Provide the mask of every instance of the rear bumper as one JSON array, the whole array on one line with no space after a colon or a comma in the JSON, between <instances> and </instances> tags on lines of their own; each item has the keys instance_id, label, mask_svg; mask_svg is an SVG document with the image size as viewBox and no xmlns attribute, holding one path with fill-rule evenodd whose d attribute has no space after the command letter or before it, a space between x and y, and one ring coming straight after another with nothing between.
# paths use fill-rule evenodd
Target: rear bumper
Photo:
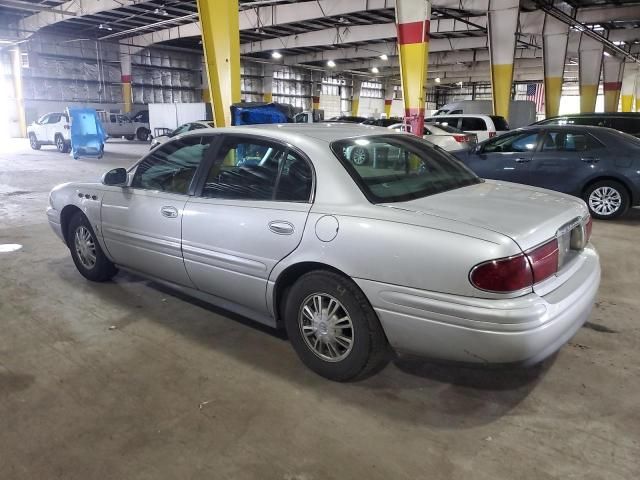
<instances>
[{"instance_id":1,"label":"rear bumper","mask_svg":"<svg viewBox=\"0 0 640 480\"><path fill-rule=\"evenodd\" d=\"M572 337L588 318L594 304L600 280L600 269L598 256L593 248L589 247L580 255L581 267L559 288L543 296L532 293L519 298L500 300L480 299L430 292L365 280L356 280L369 299L377 313L390 344L398 351L437 359L470 363L483 363L500 364L509 363L532 364L543 360L562 347Z\"/></svg>"}]
</instances>

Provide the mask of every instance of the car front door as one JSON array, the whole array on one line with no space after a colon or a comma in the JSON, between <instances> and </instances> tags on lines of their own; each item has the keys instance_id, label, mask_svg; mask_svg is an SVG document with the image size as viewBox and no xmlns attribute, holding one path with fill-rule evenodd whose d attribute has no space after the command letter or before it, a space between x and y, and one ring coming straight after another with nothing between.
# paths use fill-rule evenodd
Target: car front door
<instances>
[{"instance_id":1,"label":"car front door","mask_svg":"<svg viewBox=\"0 0 640 480\"><path fill-rule=\"evenodd\" d=\"M114 187L104 194L102 202L102 233L107 250L117 264L136 270L156 278L173 282L181 285L192 286L184 266L181 248L181 230L184 208L192 188L192 181L199 166L210 152L213 136L189 136L165 144L149 153L135 168L129 186L124 188Z\"/></svg>"},{"instance_id":2,"label":"car front door","mask_svg":"<svg viewBox=\"0 0 640 480\"><path fill-rule=\"evenodd\" d=\"M277 263L293 251L300 242L311 205L313 179L312 168L305 156L285 145L270 140L252 136L227 136L217 151L196 195L187 202L183 219L182 247L185 264L189 276L200 290L267 315L266 291L269 274Z\"/></svg>"},{"instance_id":3,"label":"car front door","mask_svg":"<svg viewBox=\"0 0 640 480\"><path fill-rule=\"evenodd\" d=\"M503 135L484 143L477 152L469 153L467 164L476 174L483 178L494 179L526 184L530 182L529 174L530 170L529 166L538 142L539 130L527 130Z\"/></svg>"},{"instance_id":4,"label":"car front door","mask_svg":"<svg viewBox=\"0 0 640 480\"><path fill-rule=\"evenodd\" d=\"M582 188L584 178L590 176L599 161L599 157L604 151L605 146L587 133L547 127L541 136L540 146L533 156L530 166L530 184L537 186L571 194L579 193Z\"/></svg>"},{"instance_id":5,"label":"car front door","mask_svg":"<svg viewBox=\"0 0 640 480\"><path fill-rule=\"evenodd\" d=\"M61 120L62 115L57 113L49 115L46 126L46 141L50 143L54 143L55 139L55 135L58 131Z\"/></svg>"}]
</instances>

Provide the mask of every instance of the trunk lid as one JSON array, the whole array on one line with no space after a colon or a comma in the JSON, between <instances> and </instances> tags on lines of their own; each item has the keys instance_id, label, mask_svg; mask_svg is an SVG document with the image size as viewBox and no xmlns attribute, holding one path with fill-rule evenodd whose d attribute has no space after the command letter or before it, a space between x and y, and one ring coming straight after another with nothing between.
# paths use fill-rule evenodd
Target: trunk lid
<instances>
[{"instance_id":1,"label":"trunk lid","mask_svg":"<svg viewBox=\"0 0 640 480\"><path fill-rule=\"evenodd\" d=\"M383 204L384 206L412 212L418 215L430 215L457 221L496 232L507 236L514 240L524 251L541 244L555 237L559 229L589 214L584 202L572 196L539 188L505 182L487 181L482 183L437 194L405 202Z\"/></svg>"}]
</instances>

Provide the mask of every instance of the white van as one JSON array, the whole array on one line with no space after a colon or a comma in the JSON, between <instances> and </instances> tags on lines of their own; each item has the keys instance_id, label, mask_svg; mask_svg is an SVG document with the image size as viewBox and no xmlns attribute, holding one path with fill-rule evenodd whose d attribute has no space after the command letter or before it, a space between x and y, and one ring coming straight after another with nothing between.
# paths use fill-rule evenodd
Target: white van
<instances>
[{"instance_id":1,"label":"white van","mask_svg":"<svg viewBox=\"0 0 640 480\"><path fill-rule=\"evenodd\" d=\"M441 115L425 118L425 123L433 123L445 125L470 133L476 134L479 143L483 141L509 131L509 125L503 117L492 115L456 114L458 115Z\"/></svg>"},{"instance_id":2,"label":"white van","mask_svg":"<svg viewBox=\"0 0 640 480\"><path fill-rule=\"evenodd\" d=\"M493 115L493 106L491 100L464 100L447 104L440 108L434 115L471 114L478 114ZM509 119L509 123L512 128L518 128L529 125L536 121L536 107L534 102L530 101L511 101L510 106Z\"/></svg>"}]
</instances>

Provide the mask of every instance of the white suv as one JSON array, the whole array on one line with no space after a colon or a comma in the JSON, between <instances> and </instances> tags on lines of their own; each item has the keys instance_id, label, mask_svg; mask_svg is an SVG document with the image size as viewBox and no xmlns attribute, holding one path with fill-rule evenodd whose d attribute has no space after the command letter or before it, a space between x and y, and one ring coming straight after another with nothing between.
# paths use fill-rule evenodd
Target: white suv
<instances>
[{"instance_id":1,"label":"white suv","mask_svg":"<svg viewBox=\"0 0 640 480\"><path fill-rule=\"evenodd\" d=\"M453 115L441 115L425 118L425 123L433 123L447 125L465 132L474 133L477 135L478 142L480 142L504 133L510 129L504 117L494 115L472 114L455 114Z\"/></svg>"},{"instance_id":2,"label":"white suv","mask_svg":"<svg viewBox=\"0 0 640 480\"><path fill-rule=\"evenodd\" d=\"M42 145L55 145L58 150L62 153L68 153L71 147L69 118L66 113L55 112L45 114L27 128L27 133L30 143L31 148L38 151Z\"/></svg>"}]
</instances>

